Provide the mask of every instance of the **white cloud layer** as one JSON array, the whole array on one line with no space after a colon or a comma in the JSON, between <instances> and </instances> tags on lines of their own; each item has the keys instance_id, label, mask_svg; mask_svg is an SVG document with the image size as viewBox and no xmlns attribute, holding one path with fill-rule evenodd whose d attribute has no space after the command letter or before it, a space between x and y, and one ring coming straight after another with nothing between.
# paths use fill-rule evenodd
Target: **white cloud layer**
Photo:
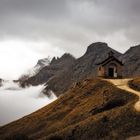
<instances>
[{"instance_id":1,"label":"white cloud layer","mask_svg":"<svg viewBox=\"0 0 140 140\"><path fill-rule=\"evenodd\" d=\"M1 126L16 120L37 110L43 107L57 99L57 98L53 92L51 92L51 96L49 98L41 92L43 90L44 86L42 85L34 87L25 88L25 89L20 88L17 84L10 81L6 81L8 82L4 82L2 87L0 87L0 125Z\"/></svg>"}]
</instances>

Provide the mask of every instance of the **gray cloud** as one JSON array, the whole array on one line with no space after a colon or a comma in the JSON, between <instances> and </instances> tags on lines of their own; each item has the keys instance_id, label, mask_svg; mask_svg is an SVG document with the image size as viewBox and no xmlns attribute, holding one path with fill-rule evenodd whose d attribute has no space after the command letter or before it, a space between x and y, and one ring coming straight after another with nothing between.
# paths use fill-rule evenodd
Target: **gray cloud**
<instances>
[{"instance_id":1,"label":"gray cloud","mask_svg":"<svg viewBox=\"0 0 140 140\"><path fill-rule=\"evenodd\" d=\"M140 0L77 0L0 0L0 20L1 18L0 27L0 35L1 39L6 38L17 38L29 40L42 40L51 43L55 47L59 48L65 51L70 52L76 56L80 56L85 50L87 45L95 41L107 41L110 46L121 51L125 51L131 45L140 43L139 35L140 21L139 17L140 9ZM42 47L42 54L47 49Z\"/></svg>"}]
</instances>

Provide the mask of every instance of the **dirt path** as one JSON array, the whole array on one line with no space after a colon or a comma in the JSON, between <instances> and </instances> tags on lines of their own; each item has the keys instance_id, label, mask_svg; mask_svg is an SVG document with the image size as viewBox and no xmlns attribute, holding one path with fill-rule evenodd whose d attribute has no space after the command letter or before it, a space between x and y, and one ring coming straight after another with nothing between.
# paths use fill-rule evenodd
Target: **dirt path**
<instances>
[{"instance_id":1,"label":"dirt path","mask_svg":"<svg viewBox=\"0 0 140 140\"><path fill-rule=\"evenodd\" d=\"M125 90L134 94L138 96L139 98L139 100L135 103L134 108L135 106L136 111L140 112L140 92L134 90L129 87L128 82L133 79L114 79L116 80L112 79L108 79L110 80L106 80L110 82L119 88L123 90ZM140 140L140 136L135 136L137 137L133 137L126 139L129 140Z\"/></svg>"},{"instance_id":2,"label":"dirt path","mask_svg":"<svg viewBox=\"0 0 140 140\"><path fill-rule=\"evenodd\" d=\"M139 100L135 103L134 108L135 106L136 111L140 112L140 92L138 91L136 91L129 87L128 84L129 81L133 79L108 79L110 80L106 80L112 83L119 88L123 90L125 90L134 94L138 96L139 98Z\"/></svg>"}]
</instances>

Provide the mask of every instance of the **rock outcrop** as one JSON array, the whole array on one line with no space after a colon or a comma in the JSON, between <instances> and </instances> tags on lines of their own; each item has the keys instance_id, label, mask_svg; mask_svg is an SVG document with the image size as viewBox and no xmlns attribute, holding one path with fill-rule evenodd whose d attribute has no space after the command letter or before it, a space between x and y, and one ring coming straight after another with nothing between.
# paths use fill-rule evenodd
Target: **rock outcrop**
<instances>
[{"instance_id":1,"label":"rock outcrop","mask_svg":"<svg viewBox=\"0 0 140 140\"><path fill-rule=\"evenodd\" d=\"M72 55L68 54L64 54L62 57L55 59L57 58L53 58L50 64L50 65L44 67L35 75L22 82L21 81L21 86L24 87L30 85L35 85L33 86L37 85L46 83L46 82L54 77L58 76L65 72L65 71L69 71L67 70L72 68L71 67L75 61L75 59Z\"/></svg>"},{"instance_id":2,"label":"rock outcrop","mask_svg":"<svg viewBox=\"0 0 140 140\"><path fill-rule=\"evenodd\" d=\"M126 52L122 57L122 58L124 65L124 74L122 74L126 77L131 77L140 76L140 45L138 45L133 47L132 47L127 51Z\"/></svg>"}]
</instances>

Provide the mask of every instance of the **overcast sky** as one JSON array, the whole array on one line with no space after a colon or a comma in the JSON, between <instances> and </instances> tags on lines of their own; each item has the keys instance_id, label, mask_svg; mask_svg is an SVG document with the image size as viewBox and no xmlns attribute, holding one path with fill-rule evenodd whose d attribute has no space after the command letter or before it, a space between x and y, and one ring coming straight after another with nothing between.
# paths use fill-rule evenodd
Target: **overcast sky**
<instances>
[{"instance_id":1,"label":"overcast sky","mask_svg":"<svg viewBox=\"0 0 140 140\"><path fill-rule=\"evenodd\" d=\"M139 32L140 28L140 20L139 16L140 12L140 0L0 0L0 66L0 77L5 78L16 78L22 73L31 67L34 66L39 58L43 58L49 56L60 56L65 52L69 52L77 57L81 56L85 51L88 45L93 42L100 41L108 42L109 46L121 52L125 52L129 47L135 45L140 44Z\"/></svg>"}]
</instances>

